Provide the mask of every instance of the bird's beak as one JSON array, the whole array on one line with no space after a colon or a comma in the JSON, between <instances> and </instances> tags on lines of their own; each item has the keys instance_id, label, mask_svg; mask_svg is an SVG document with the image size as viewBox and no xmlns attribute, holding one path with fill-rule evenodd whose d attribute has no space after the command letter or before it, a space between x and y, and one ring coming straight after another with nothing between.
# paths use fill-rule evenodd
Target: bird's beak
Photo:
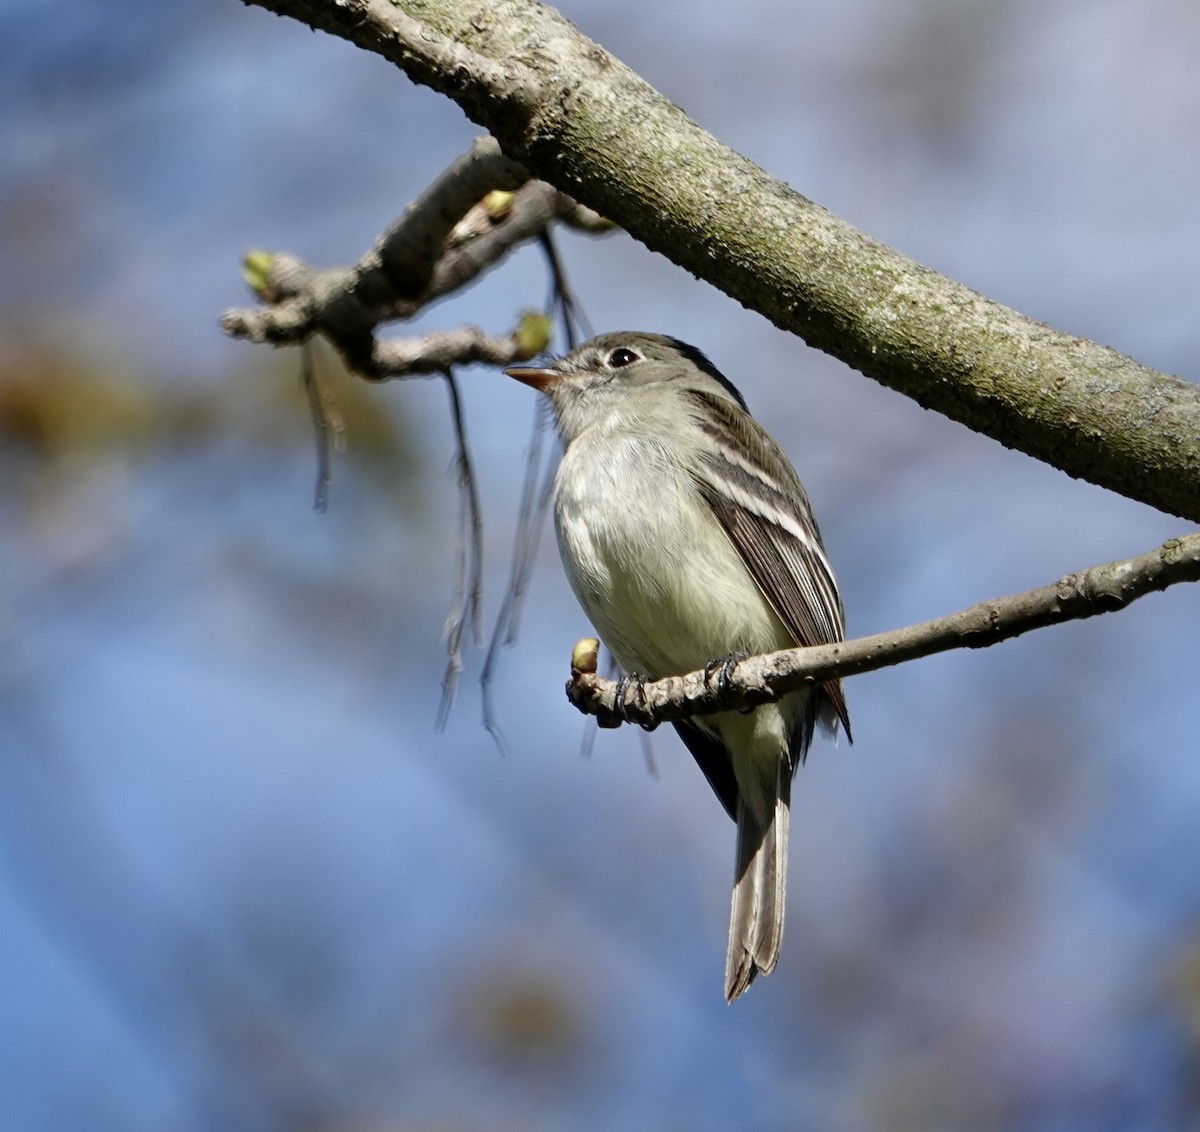
<instances>
[{"instance_id":1,"label":"bird's beak","mask_svg":"<svg viewBox=\"0 0 1200 1132\"><path fill-rule=\"evenodd\" d=\"M504 373L540 391L546 391L548 387L561 379L563 375L559 370L548 367L526 367L518 366L504 369Z\"/></svg>"}]
</instances>

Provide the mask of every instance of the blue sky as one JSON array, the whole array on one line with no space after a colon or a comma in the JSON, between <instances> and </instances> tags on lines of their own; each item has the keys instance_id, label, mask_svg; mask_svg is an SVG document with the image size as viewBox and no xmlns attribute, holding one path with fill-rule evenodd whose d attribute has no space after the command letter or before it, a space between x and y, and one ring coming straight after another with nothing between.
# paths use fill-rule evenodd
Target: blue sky
<instances>
[{"instance_id":1,"label":"blue sky","mask_svg":"<svg viewBox=\"0 0 1200 1132\"><path fill-rule=\"evenodd\" d=\"M308 1126L598 1128L1168 1127L1194 1104L1200 836L1195 684L1200 597L1186 588L1146 599L1125 613L850 681L856 745L817 747L796 784L787 942L779 970L731 1009L719 994L734 832L674 737L655 735L651 774L638 735L605 735L581 758L583 723L561 696L571 644L587 631L546 539L519 644L506 653L496 691L510 752L502 757L479 724L476 653L447 731L434 730L456 511L444 391L434 382L393 383L370 400L397 438L382 469L361 433L337 467L329 515L311 511L312 460L294 358L222 339L218 313L245 300L237 260L248 247L286 248L320 265L350 261L475 135L456 108L356 50L249 7L125 3L97 11L10 2L0 12L0 361L9 375L45 357L164 396L197 390L221 409L213 427L186 440L41 458L5 442L0 611L0 953L6 1018L0 1061L0 1123L22 1128L247 1129ZM1026 313L1191 378L1198 351L1194 265L1200 252L1197 19L1191 5L855 0L839 5L764 2L746 5L569 4L567 14L732 146L870 234ZM562 238L568 268L595 327L668 331L705 349L791 453L813 496L856 635L899 626L1150 548L1186 524L1067 477L931 414L804 346L622 236ZM481 367L462 376L486 511L488 613L502 593L532 408L530 392ZM532 249L419 323L501 330L545 296L544 270Z\"/></svg>"}]
</instances>

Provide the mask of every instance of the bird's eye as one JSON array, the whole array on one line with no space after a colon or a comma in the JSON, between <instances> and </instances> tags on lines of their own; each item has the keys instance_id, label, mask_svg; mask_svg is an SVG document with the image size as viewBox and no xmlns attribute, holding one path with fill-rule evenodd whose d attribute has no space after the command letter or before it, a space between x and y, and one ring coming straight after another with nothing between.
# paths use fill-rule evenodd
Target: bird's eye
<instances>
[{"instance_id":1,"label":"bird's eye","mask_svg":"<svg viewBox=\"0 0 1200 1132\"><path fill-rule=\"evenodd\" d=\"M641 359L639 355L627 348L616 348L608 355L607 363L610 368L618 368L626 366Z\"/></svg>"}]
</instances>

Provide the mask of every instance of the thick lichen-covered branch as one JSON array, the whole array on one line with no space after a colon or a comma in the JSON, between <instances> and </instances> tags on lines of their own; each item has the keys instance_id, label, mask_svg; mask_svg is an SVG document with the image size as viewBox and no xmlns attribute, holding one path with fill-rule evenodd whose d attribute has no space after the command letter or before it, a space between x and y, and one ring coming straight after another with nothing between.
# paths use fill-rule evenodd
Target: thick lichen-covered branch
<instances>
[{"instance_id":1,"label":"thick lichen-covered branch","mask_svg":"<svg viewBox=\"0 0 1200 1132\"><path fill-rule=\"evenodd\" d=\"M894 252L821 208L708 135L674 105L553 10L533 0L495 0L484 9L472 0L250 0L357 43L394 61L414 79L447 94L498 138L506 154L540 177L618 223L638 239L805 340L921 403L1058 468L1169 512L1200 520L1200 389L1099 345L1033 321Z\"/></svg>"}]
</instances>

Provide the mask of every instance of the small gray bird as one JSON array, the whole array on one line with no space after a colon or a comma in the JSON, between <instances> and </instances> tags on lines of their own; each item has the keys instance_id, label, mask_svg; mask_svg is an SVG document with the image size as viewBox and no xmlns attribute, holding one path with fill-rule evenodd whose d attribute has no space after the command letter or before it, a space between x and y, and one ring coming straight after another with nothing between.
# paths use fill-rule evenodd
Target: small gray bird
<instances>
[{"instance_id":1,"label":"small gray bird","mask_svg":"<svg viewBox=\"0 0 1200 1132\"><path fill-rule=\"evenodd\" d=\"M749 413L739 392L697 349L672 338L649 333L621 332L598 336L546 367L513 367L504 372L545 393L552 403L565 452L555 480L555 518L561 558L575 595L604 643L626 673L655 678L695 671L723 658L843 640L844 618L840 595L803 487L782 450ZM746 712L730 712L674 724L739 831L724 992L730 1003L777 964L783 933L791 782L819 722L831 734L849 722L840 682L832 681Z\"/></svg>"}]
</instances>

